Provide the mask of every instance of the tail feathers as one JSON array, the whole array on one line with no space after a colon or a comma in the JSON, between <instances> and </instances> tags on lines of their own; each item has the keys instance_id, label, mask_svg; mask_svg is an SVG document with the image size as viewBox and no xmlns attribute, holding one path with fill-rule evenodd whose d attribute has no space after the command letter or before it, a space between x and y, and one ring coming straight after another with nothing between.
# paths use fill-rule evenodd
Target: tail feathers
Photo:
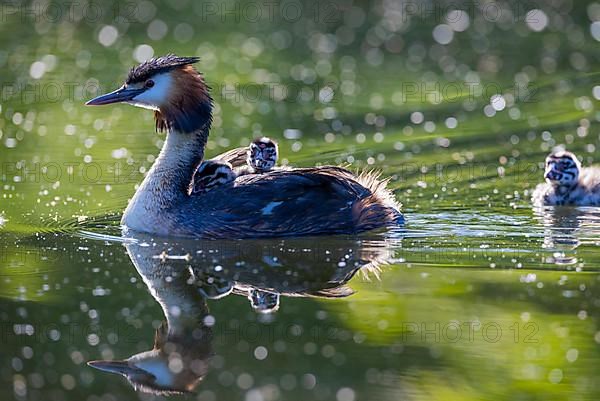
<instances>
[{"instance_id":1,"label":"tail feathers","mask_svg":"<svg viewBox=\"0 0 600 401\"><path fill-rule=\"evenodd\" d=\"M358 231L368 230L385 226L395 226L404 224L404 218L400 210L400 205L396 200L393 194L387 187L390 179L380 179L381 173L376 171L362 172L358 177L358 182L369 190L370 194L356 202L353 206L353 213L356 225Z\"/></svg>"}]
</instances>

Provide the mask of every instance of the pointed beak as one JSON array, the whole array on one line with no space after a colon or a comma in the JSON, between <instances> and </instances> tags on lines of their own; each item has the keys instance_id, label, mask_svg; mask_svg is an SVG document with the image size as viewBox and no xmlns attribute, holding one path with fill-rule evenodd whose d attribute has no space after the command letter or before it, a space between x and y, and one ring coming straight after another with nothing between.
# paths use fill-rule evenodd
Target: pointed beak
<instances>
[{"instance_id":1,"label":"pointed beak","mask_svg":"<svg viewBox=\"0 0 600 401\"><path fill-rule=\"evenodd\" d=\"M104 105L114 103L131 101L134 97L144 92L145 88L127 88L123 86L118 89L112 92L102 95L90 100L84 104L89 105Z\"/></svg>"},{"instance_id":2,"label":"pointed beak","mask_svg":"<svg viewBox=\"0 0 600 401\"><path fill-rule=\"evenodd\" d=\"M140 369L132 366L125 360L116 360L112 361L104 360L88 361L87 364L96 369L106 372L124 375L125 376L134 373Z\"/></svg>"}]
</instances>

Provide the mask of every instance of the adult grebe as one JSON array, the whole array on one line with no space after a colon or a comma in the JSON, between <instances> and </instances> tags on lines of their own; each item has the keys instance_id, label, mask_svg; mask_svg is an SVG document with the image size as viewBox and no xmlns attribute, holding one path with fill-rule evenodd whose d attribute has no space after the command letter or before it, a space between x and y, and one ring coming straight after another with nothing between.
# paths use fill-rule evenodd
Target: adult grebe
<instances>
[{"instance_id":1,"label":"adult grebe","mask_svg":"<svg viewBox=\"0 0 600 401\"><path fill-rule=\"evenodd\" d=\"M596 206L600 205L600 168L596 167L582 167L574 153L562 150L552 153L547 156L545 163L545 172L544 177L546 182L537 186L533 194L532 199L534 206L560 206L564 205L579 206Z\"/></svg>"},{"instance_id":2,"label":"adult grebe","mask_svg":"<svg viewBox=\"0 0 600 401\"><path fill-rule=\"evenodd\" d=\"M357 176L345 169L332 166L278 170L258 175L254 174L242 175L229 185L218 186L207 192L192 193L190 189L193 174L203 158L212 118L212 98L201 74L190 65L200 60L195 57L180 57L171 54L146 61L131 70L123 86L116 90L88 101L87 105L100 105L122 102L154 110L157 130L168 132L162 149L154 164L126 208L121 223L132 230L163 235L228 238L266 237L348 233L354 233L403 223L403 217L393 196L386 188L387 181L378 179L377 175L368 173ZM235 165L240 158L240 150L234 150L216 158Z\"/></svg>"}]
</instances>

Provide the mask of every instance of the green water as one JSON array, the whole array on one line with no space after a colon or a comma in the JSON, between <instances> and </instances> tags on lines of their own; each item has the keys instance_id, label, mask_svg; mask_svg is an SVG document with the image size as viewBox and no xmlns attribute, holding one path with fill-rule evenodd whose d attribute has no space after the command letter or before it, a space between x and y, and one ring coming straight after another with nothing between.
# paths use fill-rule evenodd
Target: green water
<instances>
[{"instance_id":1,"label":"green water","mask_svg":"<svg viewBox=\"0 0 600 401\"><path fill-rule=\"evenodd\" d=\"M600 332L598 317L600 310L600 212L597 208L532 210L529 197L542 178L543 157L555 146L564 146L578 154L584 164L596 163L600 134L598 51L600 4L591 2L491 3L502 10L499 18L471 6L468 27L461 18L448 45L444 16L457 3L427 3L349 2L277 3L271 14L263 3L198 3L182 0L159 3L91 3L85 8L57 3L3 3L0 25L0 143L2 192L0 207L0 388L9 400L82 400L151 399L151 395L134 391L125 379L87 367L87 360L120 359L151 349L162 322L169 316L171 331L182 329L174 343L181 358L173 362L174 370L202 379L187 398L201 400L597 400L600 396ZM346 237L250 241L186 241L146 238L120 239L119 217L157 153L165 137L154 132L151 112L124 105L86 109L84 100L119 86L136 57L169 53L201 56L198 66L213 89L215 117L207 152L210 157L264 133L278 140L283 161L295 166L344 163L355 169L380 169L403 206L408 225L399 232ZM257 290L281 294L277 312L257 314L246 295ZM196 362L192 370L184 355ZM536 6L544 12L526 13Z\"/></svg>"}]
</instances>

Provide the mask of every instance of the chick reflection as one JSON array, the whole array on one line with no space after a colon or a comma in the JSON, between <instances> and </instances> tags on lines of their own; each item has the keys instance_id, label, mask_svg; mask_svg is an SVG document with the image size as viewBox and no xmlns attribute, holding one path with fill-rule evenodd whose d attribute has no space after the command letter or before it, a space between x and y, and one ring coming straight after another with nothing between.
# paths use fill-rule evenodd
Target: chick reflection
<instances>
[{"instance_id":1,"label":"chick reflection","mask_svg":"<svg viewBox=\"0 0 600 401\"><path fill-rule=\"evenodd\" d=\"M585 207L545 207L534 209L534 216L540 221L544 228L544 239L543 248L554 251L553 256L547 261L560 265L570 265L578 262L576 255L577 249L581 244L586 242L587 237L593 238L600 233L600 212L598 208Z\"/></svg>"},{"instance_id":2,"label":"chick reflection","mask_svg":"<svg viewBox=\"0 0 600 401\"><path fill-rule=\"evenodd\" d=\"M218 299L230 294L240 295L248 298L251 307L257 312L268 313L276 311L280 306L280 297L305 297L338 298L349 296L354 292L345 284L359 271L368 276L378 276L379 265L387 262L391 256L389 244L382 240L372 241L341 238L329 238L325 239L299 239L205 242L199 247L196 241L194 250L174 249L170 251L177 257L185 253L194 259L191 268L199 289L207 298Z\"/></svg>"},{"instance_id":3,"label":"chick reflection","mask_svg":"<svg viewBox=\"0 0 600 401\"><path fill-rule=\"evenodd\" d=\"M280 296L336 298L350 296L353 292L346 284L359 270L368 275L378 275L379 265L388 261L393 254L388 244L381 240L375 241L337 238L270 240L218 241L180 240L176 242L162 242L146 236L136 235L126 246L130 258L152 295L161 306L167 323L157 330L153 349L116 361L91 361L89 365L100 370L124 375L136 390L160 394L192 392L207 373L209 360L212 354L212 332L209 326L213 319L206 319L208 314L207 299L216 300L232 294L247 297L252 308L259 313L275 312L280 306Z\"/></svg>"}]
</instances>

